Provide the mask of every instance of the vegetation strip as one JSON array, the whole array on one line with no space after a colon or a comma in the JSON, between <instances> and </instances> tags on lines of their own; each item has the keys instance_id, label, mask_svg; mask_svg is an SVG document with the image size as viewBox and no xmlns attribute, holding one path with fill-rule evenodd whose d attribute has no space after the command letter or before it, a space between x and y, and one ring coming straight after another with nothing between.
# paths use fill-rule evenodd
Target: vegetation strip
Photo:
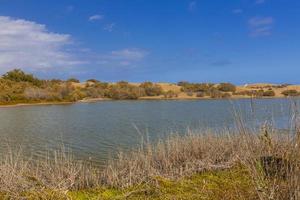
<instances>
[{"instance_id":1,"label":"vegetation strip","mask_svg":"<svg viewBox=\"0 0 300 200\"><path fill-rule=\"evenodd\" d=\"M261 98L299 96L300 86L297 86L285 84L281 85L263 84L236 86L230 83L221 83L217 84L209 83L200 83L178 82L177 84L144 82L145 83L129 83L125 81L121 81L116 83L111 83L103 82L93 79L88 80L81 84L78 79L72 78L65 81L56 79L46 80L38 79L31 74L27 74L20 70L16 69L8 72L0 78L0 105L21 105L34 104L38 105L67 103L78 102L90 102L102 100L126 100L149 99L209 99L232 98Z\"/></svg>"}]
</instances>

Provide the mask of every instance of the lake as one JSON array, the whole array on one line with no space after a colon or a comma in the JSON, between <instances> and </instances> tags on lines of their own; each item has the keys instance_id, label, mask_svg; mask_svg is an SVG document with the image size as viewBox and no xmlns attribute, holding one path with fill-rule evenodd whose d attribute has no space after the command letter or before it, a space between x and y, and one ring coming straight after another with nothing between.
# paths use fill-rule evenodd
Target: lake
<instances>
[{"instance_id":1,"label":"lake","mask_svg":"<svg viewBox=\"0 0 300 200\"><path fill-rule=\"evenodd\" d=\"M135 147L141 143L141 136L147 138L151 141L162 139L171 134L185 134L188 129L194 130L199 129L217 129L234 128L235 122L234 111L238 112L243 118L248 125L258 126L266 121L271 121L275 123L281 128L288 128L289 121L291 113L291 101L286 99L258 99L254 100L245 99L241 100L214 100L182 101L106 101L94 103L80 103L68 105L53 105L31 106L0 108L0 149L2 153L7 151L8 148L21 148L25 153L37 156L43 156L46 150L52 150L57 148L63 144L66 148L71 150L77 159L90 159L100 164L102 164L119 150L127 150Z\"/></svg>"}]
</instances>

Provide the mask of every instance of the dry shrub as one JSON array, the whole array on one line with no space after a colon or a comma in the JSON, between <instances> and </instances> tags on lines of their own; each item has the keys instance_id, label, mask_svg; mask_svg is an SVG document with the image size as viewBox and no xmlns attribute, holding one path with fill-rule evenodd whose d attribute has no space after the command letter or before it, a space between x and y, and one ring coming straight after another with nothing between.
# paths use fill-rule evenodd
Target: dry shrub
<instances>
[{"instance_id":1,"label":"dry shrub","mask_svg":"<svg viewBox=\"0 0 300 200\"><path fill-rule=\"evenodd\" d=\"M189 176L193 174L208 171L231 169L234 166L241 165L248 170L259 199L299 199L300 173L299 169L300 153L298 145L294 145L294 138L269 128L263 130L259 133L250 131L235 133L229 133L215 134L208 132L199 134L191 133L185 136L174 136L153 146L147 144L143 146L137 151L127 154L120 153L117 161L111 162L102 175L103 184L119 188L126 188L132 186L154 181L156 177L162 177L172 179L176 179L185 176ZM272 161L267 163L261 161L265 158L269 158ZM270 170L274 170L272 174L269 174Z\"/></svg>"},{"instance_id":2,"label":"dry shrub","mask_svg":"<svg viewBox=\"0 0 300 200\"><path fill-rule=\"evenodd\" d=\"M0 192L11 198L19 198L24 195L29 196L32 194L37 193L48 195L53 194L57 195L60 193L61 195L66 194L66 191L74 189L79 189L95 187L99 186L99 172L90 165L86 163L75 161L71 154L66 153L62 150L60 151L56 151L52 154L44 158L34 159L29 159L22 155L21 150L16 153L9 151L2 159L0 165Z\"/></svg>"}]
</instances>

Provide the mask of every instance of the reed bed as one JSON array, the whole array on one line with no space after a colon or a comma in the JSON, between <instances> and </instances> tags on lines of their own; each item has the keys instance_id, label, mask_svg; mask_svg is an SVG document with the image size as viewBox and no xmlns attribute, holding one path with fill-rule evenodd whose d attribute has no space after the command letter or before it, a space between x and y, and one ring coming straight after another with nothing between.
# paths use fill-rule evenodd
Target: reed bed
<instances>
[{"instance_id":1,"label":"reed bed","mask_svg":"<svg viewBox=\"0 0 300 200\"><path fill-rule=\"evenodd\" d=\"M11 199L30 199L31 195L36 194L53 193L52 197L39 195L39 199L68 199L68 192L105 188L125 189L141 185L155 185L158 177L170 180L178 180L184 177L189 177L194 175L212 171L225 171L240 166L248 173L255 193L250 199L286 199L295 200L300 199L300 138L297 129L292 133L281 133L269 126L265 126L258 130L248 130L242 126L235 131L225 131L216 133L212 131L190 132L184 136L174 135L153 145L143 141L139 149L129 153L119 153L117 159L111 160L104 169L100 169L88 163L75 161L72 156L63 150L55 152L43 159L29 159L22 156L21 152L16 153L9 151L2 157L0 165L0 197Z\"/></svg>"},{"instance_id":2,"label":"reed bed","mask_svg":"<svg viewBox=\"0 0 300 200\"><path fill-rule=\"evenodd\" d=\"M269 127L260 129L260 133L247 131L236 133L225 132L216 134L210 132L202 133L191 133L185 136L175 136L171 137L164 142L162 141L155 145L146 145L141 147L139 151L128 154L119 154L118 161L110 163L102 175L103 184L119 188L148 183L155 181L155 177L164 177L170 179L176 179L210 171L216 171L232 169L236 166L241 166L246 169L251 178L252 184L255 189L256 199L300 199L300 170L299 166L300 162L299 139L279 132Z\"/></svg>"}]
</instances>

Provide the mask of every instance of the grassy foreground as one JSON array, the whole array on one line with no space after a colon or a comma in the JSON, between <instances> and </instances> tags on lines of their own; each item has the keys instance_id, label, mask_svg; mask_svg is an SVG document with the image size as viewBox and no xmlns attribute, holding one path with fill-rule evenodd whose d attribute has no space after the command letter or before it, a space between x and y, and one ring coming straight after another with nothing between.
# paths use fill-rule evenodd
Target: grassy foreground
<instances>
[{"instance_id":1,"label":"grassy foreground","mask_svg":"<svg viewBox=\"0 0 300 200\"><path fill-rule=\"evenodd\" d=\"M37 191L27 191L15 198L26 199L74 199L78 200L119 199L207 199L211 200L218 199L257 199L255 187L253 186L251 177L248 170L240 166L238 166L231 169L216 171L205 172L179 179L175 181L160 177L154 177L152 182L150 183L133 186L126 189L108 188L103 187L101 188L87 189L71 191L59 191L46 189ZM14 197L9 197L3 193L0 197L2 199L14 199Z\"/></svg>"},{"instance_id":2,"label":"grassy foreground","mask_svg":"<svg viewBox=\"0 0 300 200\"><path fill-rule=\"evenodd\" d=\"M55 152L47 158L37 160L24 158L21 154L9 152L2 157L0 167L0 199L130 199L209 199L213 200L230 199L288 199L295 200L300 199L299 189L300 183L300 157L298 133L284 134L278 133L270 127L266 127L255 133L241 126L236 134L226 132L215 134L208 131L199 133L191 133L185 136L173 136L166 140L153 145L145 143L137 150L127 154L120 153L117 159L109 162L105 168L101 170L86 163L74 161L71 155L59 152Z\"/></svg>"},{"instance_id":3,"label":"grassy foreground","mask_svg":"<svg viewBox=\"0 0 300 200\"><path fill-rule=\"evenodd\" d=\"M153 183L139 185L122 190L114 189L104 189L85 191L70 192L68 195L71 199L140 199L212 199L210 200L219 199L255 199L256 197L255 187L253 187L251 177L246 169L240 167L236 167L229 170L206 172L177 180L175 181L159 177L153 177Z\"/></svg>"}]
</instances>

